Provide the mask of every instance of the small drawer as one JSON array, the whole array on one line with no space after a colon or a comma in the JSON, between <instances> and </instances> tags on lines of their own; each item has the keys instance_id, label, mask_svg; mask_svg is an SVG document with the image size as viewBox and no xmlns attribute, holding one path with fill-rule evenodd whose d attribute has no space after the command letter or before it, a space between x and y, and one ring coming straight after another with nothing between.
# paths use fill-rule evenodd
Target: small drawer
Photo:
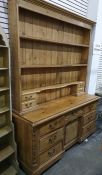
<instances>
[{"instance_id":1,"label":"small drawer","mask_svg":"<svg viewBox=\"0 0 102 175\"><path fill-rule=\"evenodd\" d=\"M37 105L35 100L31 101L22 103L22 110L26 110L33 107Z\"/></svg>"},{"instance_id":2,"label":"small drawer","mask_svg":"<svg viewBox=\"0 0 102 175\"><path fill-rule=\"evenodd\" d=\"M88 132L90 134L92 130L96 128L96 121L93 121L91 122L87 125L84 127L83 128L82 132L82 136L87 135Z\"/></svg>"},{"instance_id":3,"label":"small drawer","mask_svg":"<svg viewBox=\"0 0 102 175\"><path fill-rule=\"evenodd\" d=\"M80 87L82 88L77 88L77 92L83 92L84 91L84 87Z\"/></svg>"},{"instance_id":4,"label":"small drawer","mask_svg":"<svg viewBox=\"0 0 102 175\"><path fill-rule=\"evenodd\" d=\"M90 113L89 114L84 116L83 119L83 125L85 125L90 122L96 119L96 112L95 111Z\"/></svg>"},{"instance_id":5,"label":"small drawer","mask_svg":"<svg viewBox=\"0 0 102 175\"><path fill-rule=\"evenodd\" d=\"M67 124L74 120L78 118L77 114L76 116L73 112L71 113L65 117L65 124Z\"/></svg>"},{"instance_id":6,"label":"small drawer","mask_svg":"<svg viewBox=\"0 0 102 175\"><path fill-rule=\"evenodd\" d=\"M77 110L73 112L72 112L65 116L65 124L67 124L71 122L72 121L76 120L78 118L83 116L83 111L84 110L81 109Z\"/></svg>"},{"instance_id":7,"label":"small drawer","mask_svg":"<svg viewBox=\"0 0 102 175\"><path fill-rule=\"evenodd\" d=\"M40 136L44 135L55 130L64 126L65 120L64 122L64 117L61 117L59 118L49 122L46 124L45 124L41 127L40 128Z\"/></svg>"},{"instance_id":8,"label":"small drawer","mask_svg":"<svg viewBox=\"0 0 102 175\"><path fill-rule=\"evenodd\" d=\"M46 163L48 161L61 153L62 153L62 142L59 143L55 145L57 146L52 147L52 148L45 152L40 155L40 165Z\"/></svg>"},{"instance_id":9,"label":"small drawer","mask_svg":"<svg viewBox=\"0 0 102 175\"><path fill-rule=\"evenodd\" d=\"M84 87L85 86L85 82L81 82L76 86L79 87Z\"/></svg>"},{"instance_id":10,"label":"small drawer","mask_svg":"<svg viewBox=\"0 0 102 175\"><path fill-rule=\"evenodd\" d=\"M22 95L22 102L28 101L37 100L37 94L35 93L31 93L33 94Z\"/></svg>"},{"instance_id":11,"label":"small drawer","mask_svg":"<svg viewBox=\"0 0 102 175\"><path fill-rule=\"evenodd\" d=\"M47 136L41 139L40 140L40 151L42 151L48 149L53 146L53 145L59 141L63 140L64 138L64 128L60 128L62 129L59 129L55 132L51 133L53 134L50 134Z\"/></svg>"}]
</instances>

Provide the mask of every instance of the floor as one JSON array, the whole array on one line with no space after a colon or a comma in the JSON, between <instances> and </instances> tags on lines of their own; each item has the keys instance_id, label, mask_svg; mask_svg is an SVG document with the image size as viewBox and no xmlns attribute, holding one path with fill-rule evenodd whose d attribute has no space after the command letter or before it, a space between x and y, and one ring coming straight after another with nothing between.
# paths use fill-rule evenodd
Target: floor
<instances>
[{"instance_id":1,"label":"floor","mask_svg":"<svg viewBox=\"0 0 102 175\"><path fill-rule=\"evenodd\" d=\"M97 121L97 129L96 133L95 133L87 139L81 144L77 144L67 151L65 153L63 156L63 158L51 167L45 172L41 175L102 175L102 115L99 115L99 119ZM101 99L99 106L98 104L97 113L100 113L102 110L102 101ZM25 175L21 170L19 174L20 175Z\"/></svg>"}]
</instances>

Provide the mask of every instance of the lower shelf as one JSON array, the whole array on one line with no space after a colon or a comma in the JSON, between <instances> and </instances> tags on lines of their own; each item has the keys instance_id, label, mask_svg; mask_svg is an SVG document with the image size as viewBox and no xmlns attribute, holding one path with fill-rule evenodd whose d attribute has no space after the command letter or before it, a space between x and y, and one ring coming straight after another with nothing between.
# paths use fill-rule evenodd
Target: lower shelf
<instances>
[{"instance_id":1,"label":"lower shelf","mask_svg":"<svg viewBox=\"0 0 102 175\"><path fill-rule=\"evenodd\" d=\"M7 126L0 128L0 138L1 138L8 134L12 131L12 128L8 126Z\"/></svg>"},{"instance_id":2,"label":"lower shelf","mask_svg":"<svg viewBox=\"0 0 102 175\"><path fill-rule=\"evenodd\" d=\"M0 151L0 162L4 161L6 159L10 156L15 152L13 148L9 145L10 146L8 146L5 148L1 150Z\"/></svg>"},{"instance_id":3,"label":"lower shelf","mask_svg":"<svg viewBox=\"0 0 102 175\"><path fill-rule=\"evenodd\" d=\"M10 167L5 170L5 171L0 174L2 175L16 175L17 173L16 169L12 166L10 166Z\"/></svg>"}]
</instances>

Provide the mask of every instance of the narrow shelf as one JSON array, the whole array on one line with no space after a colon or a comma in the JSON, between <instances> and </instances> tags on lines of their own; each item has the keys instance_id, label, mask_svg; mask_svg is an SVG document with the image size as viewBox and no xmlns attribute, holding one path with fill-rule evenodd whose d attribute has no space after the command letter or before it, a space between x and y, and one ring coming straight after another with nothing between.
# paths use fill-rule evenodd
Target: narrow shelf
<instances>
[{"instance_id":1,"label":"narrow shelf","mask_svg":"<svg viewBox=\"0 0 102 175\"><path fill-rule=\"evenodd\" d=\"M22 95L25 95L33 93L41 93L39 92L49 90L62 88L69 86L74 85L80 84L79 83L83 81L78 81L69 83L60 84L49 86L38 88L27 90L22 91Z\"/></svg>"},{"instance_id":2,"label":"narrow shelf","mask_svg":"<svg viewBox=\"0 0 102 175\"><path fill-rule=\"evenodd\" d=\"M0 71L7 70L9 69L5 67L4 68L0 68Z\"/></svg>"},{"instance_id":3,"label":"narrow shelf","mask_svg":"<svg viewBox=\"0 0 102 175\"><path fill-rule=\"evenodd\" d=\"M9 108L7 107L2 107L4 108L0 108L0 114L4 113L9 111Z\"/></svg>"},{"instance_id":4,"label":"narrow shelf","mask_svg":"<svg viewBox=\"0 0 102 175\"><path fill-rule=\"evenodd\" d=\"M10 166L10 167L6 169L3 173L0 174L2 175L16 175L17 173L16 169L12 166Z\"/></svg>"},{"instance_id":5,"label":"narrow shelf","mask_svg":"<svg viewBox=\"0 0 102 175\"><path fill-rule=\"evenodd\" d=\"M1 162L6 159L14 153L14 149L10 146L7 146L7 147L1 150L0 151L0 162Z\"/></svg>"},{"instance_id":6,"label":"narrow shelf","mask_svg":"<svg viewBox=\"0 0 102 175\"><path fill-rule=\"evenodd\" d=\"M61 68L74 67L85 67L88 65L86 64L70 64L66 65L24 65L20 67L23 69L36 68Z\"/></svg>"},{"instance_id":7,"label":"narrow shelf","mask_svg":"<svg viewBox=\"0 0 102 175\"><path fill-rule=\"evenodd\" d=\"M0 92L9 90L9 88L7 87L0 87Z\"/></svg>"},{"instance_id":8,"label":"narrow shelf","mask_svg":"<svg viewBox=\"0 0 102 175\"><path fill-rule=\"evenodd\" d=\"M7 48L8 48L8 47L4 45L0 45L0 47Z\"/></svg>"},{"instance_id":9,"label":"narrow shelf","mask_svg":"<svg viewBox=\"0 0 102 175\"><path fill-rule=\"evenodd\" d=\"M35 37L23 35L20 35L20 38L23 39L32 40L44 42L51 43L59 44L66 45L74 46L79 47L89 47L89 45L85 44L79 44L64 42L62 42L54 40L44 39L40 38L36 37L38 38Z\"/></svg>"},{"instance_id":10,"label":"narrow shelf","mask_svg":"<svg viewBox=\"0 0 102 175\"><path fill-rule=\"evenodd\" d=\"M0 138L1 138L8 134L12 131L12 128L9 126L5 126L1 128L0 129Z\"/></svg>"}]
</instances>

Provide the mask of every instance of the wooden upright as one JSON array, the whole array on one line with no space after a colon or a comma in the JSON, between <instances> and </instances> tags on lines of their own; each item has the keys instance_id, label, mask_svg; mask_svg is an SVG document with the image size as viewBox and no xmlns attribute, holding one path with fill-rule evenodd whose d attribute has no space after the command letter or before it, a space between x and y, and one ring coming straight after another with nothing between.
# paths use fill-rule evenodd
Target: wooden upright
<instances>
[{"instance_id":1,"label":"wooden upright","mask_svg":"<svg viewBox=\"0 0 102 175\"><path fill-rule=\"evenodd\" d=\"M95 131L96 125L96 119L95 114L98 97L89 95L85 92L88 61L90 38L91 32L94 22L82 17L80 17L60 8L40 0L11 0L8 2L9 8L9 18L10 36L12 60L12 86L13 114L13 118L15 126L16 138L18 145L18 157L21 165L28 175L34 175L41 173L61 157L64 151L77 142L81 142L82 141Z\"/></svg>"},{"instance_id":2,"label":"wooden upright","mask_svg":"<svg viewBox=\"0 0 102 175\"><path fill-rule=\"evenodd\" d=\"M16 146L14 138L14 127L11 118L12 109L11 108L11 88L10 70L10 53L9 42L2 28L0 26L0 175L16 175L18 172L18 165L16 157Z\"/></svg>"}]
</instances>

